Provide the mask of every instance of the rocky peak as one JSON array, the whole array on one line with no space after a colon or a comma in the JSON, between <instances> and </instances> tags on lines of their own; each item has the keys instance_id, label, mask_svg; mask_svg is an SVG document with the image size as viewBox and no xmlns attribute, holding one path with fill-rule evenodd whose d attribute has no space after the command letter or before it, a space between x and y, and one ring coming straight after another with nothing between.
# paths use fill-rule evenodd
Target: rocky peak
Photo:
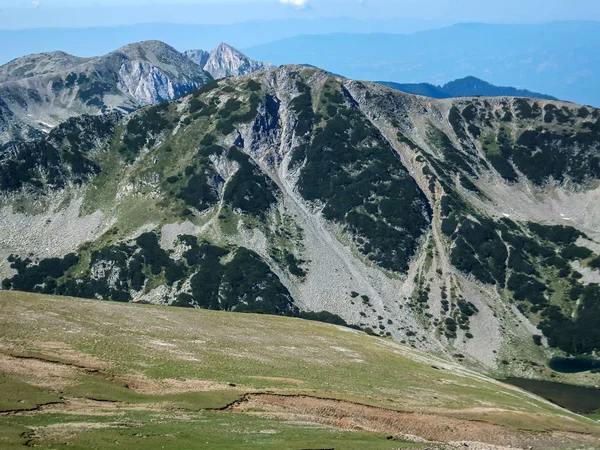
<instances>
[{"instance_id":1,"label":"rocky peak","mask_svg":"<svg viewBox=\"0 0 600 450\"><path fill-rule=\"evenodd\" d=\"M222 43L211 52L203 68L212 75L215 79L233 76L239 76L254 72L273 69L275 66L269 63L258 62L248 57L236 49L225 43Z\"/></svg>"}]
</instances>

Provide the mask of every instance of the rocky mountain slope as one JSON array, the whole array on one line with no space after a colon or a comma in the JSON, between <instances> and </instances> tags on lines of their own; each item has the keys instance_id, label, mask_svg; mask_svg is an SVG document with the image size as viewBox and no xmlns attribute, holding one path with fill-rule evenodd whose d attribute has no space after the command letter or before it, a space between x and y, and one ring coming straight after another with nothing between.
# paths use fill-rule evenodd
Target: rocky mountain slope
<instances>
[{"instance_id":1,"label":"rocky mountain slope","mask_svg":"<svg viewBox=\"0 0 600 450\"><path fill-rule=\"evenodd\" d=\"M0 143L36 138L47 132L66 119L83 114L98 114L109 110L132 111L142 106L177 98L211 80L211 76L186 57L168 45L157 41L148 41L129 45L101 57L85 59L58 52L29 56L15 60L0 68Z\"/></svg>"},{"instance_id":2,"label":"rocky mountain slope","mask_svg":"<svg viewBox=\"0 0 600 450\"><path fill-rule=\"evenodd\" d=\"M20 80L24 78L28 78L66 70L88 61L91 58L83 58L74 56L60 51L28 55L14 60L0 67L0 83Z\"/></svg>"},{"instance_id":3,"label":"rocky mountain slope","mask_svg":"<svg viewBox=\"0 0 600 450\"><path fill-rule=\"evenodd\" d=\"M217 79L232 76L240 76L259 71L274 69L276 66L269 63L260 62L253 60L234 48L224 43L222 43L210 52L199 50L191 50L184 52L186 56L195 62L206 71L211 74L213 78Z\"/></svg>"},{"instance_id":4,"label":"rocky mountain slope","mask_svg":"<svg viewBox=\"0 0 600 450\"><path fill-rule=\"evenodd\" d=\"M437 100L409 95L379 85L339 78L312 67L284 66L276 70L212 82L179 99L143 109L122 119L118 114L70 119L37 142L23 144L1 156L0 253L2 288L94 298L306 317L347 324L498 374L550 377L547 358L560 354L592 354L600 348L596 324L600 311L600 208L600 110L561 102L502 97ZM572 375L574 382L595 383L595 374Z\"/></svg>"},{"instance_id":5,"label":"rocky mountain slope","mask_svg":"<svg viewBox=\"0 0 600 450\"><path fill-rule=\"evenodd\" d=\"M441 86L437 86L429 83L409 83L405 84L392 82L378 82L386 86L406 93L426 96L439 99L459 97L483 96L496 97L502 97L507 96L532 98L548 100L558 100L551 96L534 92L524 89L519 89L512 87L503 87L497 86L475 77L470 76L449 82Z\"/></svg>"}]
</instances>

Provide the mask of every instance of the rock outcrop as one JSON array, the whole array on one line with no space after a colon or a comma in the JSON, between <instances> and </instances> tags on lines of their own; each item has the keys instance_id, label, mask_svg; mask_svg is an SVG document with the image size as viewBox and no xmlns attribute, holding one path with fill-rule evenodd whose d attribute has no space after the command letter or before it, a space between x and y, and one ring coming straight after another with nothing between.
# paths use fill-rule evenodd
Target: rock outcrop
<instances>
[{"instance_id":1,"label":"rock outcrop","mask_svg":"<svg viewBox=\"0 0 600 450\"><path fill-rule=\"evenodd\" d=\"M198 64L214 78L216 79L233 76L240 76L259 71L270 70L274 69L276 66L272 64L253 60L226 43L222 43L209 53L201 50L190 50L183 53Z\"/></svg>"}]
</instances>

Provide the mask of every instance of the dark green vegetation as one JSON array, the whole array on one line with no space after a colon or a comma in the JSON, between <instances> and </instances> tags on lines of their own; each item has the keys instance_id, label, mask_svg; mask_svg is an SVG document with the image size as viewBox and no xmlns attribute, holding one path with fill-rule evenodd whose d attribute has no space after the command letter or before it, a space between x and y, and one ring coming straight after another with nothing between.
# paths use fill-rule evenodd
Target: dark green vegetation
<instances>
[{"instance_id":1,"label":"dark green vegetation","mask_svg":"<svg viewBox=\"0 0 600 450\"><path fill-rule=\"evenodd\" d=\"M474 219L461 215L459 208L450 199L442 202L442 213L444 217L441 230L454 241L450 259L455 267L470 274L483 283L496 284L499 288L508 290L521 311L536 319L550 346L559 348L569 353L584 354L600 349L600 333L594 324L600 316L600 286L593 284L584 286L571 270L569 262L588 258L593 253L585 248L577 246L574 242L583 234L571 227L561 226L545 226L534 223L523 226L506 219L496 221L479 216ZM568 295L566 302L556 303L553 299L554 290L563 285Z\"/></svg>"},{"instance_id":2,"label":"dark green vegetation","mask_svg":"<svg viewBox=\"0 0 600 450\"><path fill-rule=\"evenodd\" d=\"M17 274L1 282L4 289L125 302L131 301L133 292L147 292L150 286L162 284L179 291L185 280L189 279L190 289L178 294L173 306L290 316L347 326L346 322L336 315L325 312L302 312L295 306L289 292L258 254L245 248L222 248L188 235L179 236L180 245L185 249L182 261L173 260L170 254L161 248L156 233L144 233L132 242L113 245L91 252L85 273L69 271L80 262L80 256L72 253L63 258L53 258L35 261L11 255L8 260ZM233 257L225 263L221 260L229 255Z\"/></svg>"},{"instance_id":3,"label":"dark green vegetation","mask_svg":"<svg viewBox=\"0 0 600 450\"><path fill-rule=\"evenodd\" d=\"M237 249L232 260L226 264L221 263L220 259L230 251L212 245L206 242L199 242L194 236L181 236L181 241L188 248L183 255L188 266L194 273L190 280L191 292L180 294L175 303L176 306L198 306L206 309L225 310L234 310L244 312L255 312L284 315L290 315L294 314L293 301L289 293L269 267L256 253L244 248Z\"/></svg>"},{"instance_id":4,"label":"dark green vegetation","mask_svg":"<svg viewBox=\"0 0 600 450\"><path fill-rule=\"evenodd\" d=\"M222 264L219 259L231 251L198 240L192 236L181 236L181 244L188 248L184 253L184 261L173 260L168 253L161 248L156 233L144 233L133 242L116 244L91 253L85 275L64 274L80 261L77 255L68 255L63 259L53 258L36 262L11 256L11 267L18 271L17 275L3 281L3 288L88 298L97 298L115 301L131 301L131 291L141 291L154 280L160 281L170 287L174 285L181 286L184 280L190 277L191 293L181 293L175 302L175 306L197 306L208 309L229 310L289 315L298 315L298 310L293 308L293 301L289 293L269 267L256 253L244 248L235 249L230 263Z\"/></svg>"},{"instance_id":5,"label":"dark green vegetation","mask_svg":"<svg viewBox=\"0 0 600 450\"><path fill-rule=\"evenodd\" d=\"M451 107L448 120L461 145L455 145L445 133L433 127L429 130L429 141L439 150L442 161L422 151L422 156L435 171L445 194L441 200L442 232L451 238L451 261L454 266L484 283L495 285L517 304L518 308L532 319L548 339L549 345L573 354L584 354L600 349L600 335L592 324L600 314L600 288L596 285L585 286L579 282L580 275L571 269L570 261L586 261L587 266L596 269L598 256L586 248L576 245L577 238L585 236L572 227L539 225L535 223L519 224L507 219L491 219L475 209L456 189L456 173L460 174L458 180L463 189L482 197L475 184L479 173L490 169L489 163L508 182L518 182L521 173L539 187L551 182L582 184L600 178L600 138L598 122L587 121L575 128L574 123L576 113L567 107L545 106L545 123L550 125L514 132L504 123L513 121L509 102L502 101L493 116L486 101L475 100L463 108ZM543 110L536 101L516 99L511 102L518 118L523 121L541 120ZM480 139L487 162L474 152L473 139ZM577 116L594 120L587 109ZM474 123L483 124L484 128L477 127ZM495 130L490 134L485 129Z\"/></svg>"},{"instance_id":6,"label":"dark green vegetation","mask_svg":"<svg viewBox=\"0 0 600 450\"><path fill-rule=\"evenodd\" d=\"M297 81L296 86L300 93L301 94L293 99L290 105L292 109L296 112L298 118L295 129L297 135L302 136L311 131L313 125L317 119L317 117L313 110L312 97L312 91L307 85L300 81Z\"/></svg>"},{"instance_id":7,"label":"dark green vegetation","mask_svg":"<svg viewBox=\"0 0 600 450\"><path fill-rule=\"evenodd\" d=\"M559 109L553 105L546 105L545 122L561 125L570 125L566 128L553 127L549 128L539 127L535 129L527 129L514 136L501 126L495 137L486 137L483 141L483 148L490 162L503 178L512 182L518 179L515 169L517 169L536 185L543 185L551 181L562 183L568 179L577 184L585 183L588 179L596 179L600 177L600 155L598 151L600 144L600 120L584 122L581 128L576 128L571 125L574 116L568 108ZM518 99L513 102L522 119L538 118L538 107L535 102L532 107L526 99Z\"/></svg>"},{"instance_id":8,"label":"dark green vegetation","mask_svg":"<svg viewBox=\"0 0 600 450\"><path fill-rule=\"evenodd\" d=\"M187 205L199 211L204 211L217 204L221 196L221 189L225 182L215 170L209 157L222 157L238 165L237 170L227 183L222 193L222 199L226 204L239 211L260 217L264 216L269 209L276 201L275 194L277 187L255 164L249 157L234 146L226 150L222 147L214 144L214 137L208 134L200 141L200 148L191 165L187 166L182 174L166 178L166 189L169 191L174 188L178 187L178 192L174 195Z\"/></svg>"},{"instance_id":9,"label":"dark green vegetation","mask_svg":"<svg viewBox=\"0 0 600 450\"><path fill-rule=\"evenodd\" d=\"M542 109L537 102L525 99L513 99L512 105L505 101L501 102L501 108L492 115L488 101L473 100L464 107L453 106L450 110L448 119L456 136L461 143L462 150L455 147L440 130L430 130L432 142L443 152L445 161L451 167L445 167L443 163L435 163L447 172L451 169L465 173L472 177L478 172L489 170L488 161L506 181L514 182L519 180L518 171L536 185L542 186L550 182L562 183L568 180L576 184L583 184L590 180L600 178L600 120L592 117L587 109L583 107L585 119L580 125L575 126L576 112L566 107L559 108L551 103L545 106L545 116L542 122ZM480 141L488 162L482 160L473 151L476 141ZM522 126L515 132L506 125L513 122L512 107ZM535 127L526 124L534 120L539 125Z\"/></svg>"},{"instance_id":10,"label":"dark green vegetation","mask_svg":"<svg viewBox=\"0 0 600 450\"><path fill-rule=\"evenodd\" d=\"M209 160L210 155L221 156L224 152L224 148L214 144L214 136L207 134L200 142L200 149L193 159L195 163L190 165L185 168L182 174L175 176L168 177L166 181L168 185L174 185L180 187L175 196L183 201L185 204L194 208L201 212L217 204L219 197L219 187L225 182L214 170ZM170 190L171 186L167 186L167 190Z\"/></svg>"},{"instance_id":11,"label":"dark green vegetation","mask_svg":"<svg viewBox=\"0 0 600 450\"><path fill-rule=\"evenodd\" d=\"M66 76L65 80L57 79L52 82L52 91L59 92L64 89L71 89L78 87L77 97L88 106L104 107L104 94L112 92L118 92L114 85L96 78L93 74L89 76L84 73L77 74L72 72Z\"/></svg>"},{"instance_id":12,"label":"dark green vegetation","mask_svg":"<svg viewBox=\"0 0 600 450\"><path fill-rule=\"evenodd\" d=\"M562 349L570 353L579 354L591 353L600 349L600 331L597 326L598 317L600 317L600 285L594 284L583 287L582 283L572 282L571 298L575 297L575 301L580 300L580 304L575 309L578 315L574 318L557 306L552 305L542 311L542 320L540 327L548 339L549 344Z\"/></svg>"},{"instance_id":13,"label":"dark green vegetation","mask_svg":"<svg viewBox=\"0 0 600 450\"><path fill-rule=\"evenodd\" d=\"M517 378L509 378L503 381L529 391L546 399L556 404L579 414L589 414L600 410L600 389L547 381L536 380Z\"/></svg>"},{"instance_id":14,"label":"dark green vegetation","mask_svg":"<svg viewBox=\"0 0 600 450\"><path fill-rule=\"evenodd\" d=\"M311 201L318 200L324 204L323 215L328 219L339 223L354 235L358 247L362 253L385 269L400 272L407 271L409 261L415 253L420 238L430 224L431 212L425 197L400 161L397 155L376 129L353 107L345 104L339 86L335 86L320 101L325 104L334 105L337 113L322 126L316 129L311 143L304 148L304 164L300 172L299 189L305 199ZM312 105L307 99L302 101L300 116L313 117Z\"/></svg>"},{"instance_id":15,"label":"dark green vegetation","mask_svg":"<svg viewBox=\"0 0 600 450\"><path fill-rule=\"evenodd\" d=\"M128 121L123 138L123 143L119 150L127 162L133 162L136 156L143 147L147 145L150 147L153 145L158 134L172 129L175 125L167 119L167 111L169 107L169 103L165 102L144 110L142 113L137 114Z\"/></svg>"},{"instance_id":16,"label":"dark green vegetation","mask_svg":"<svg viewBox=\"0 0 600 450\"><path fill-rule=\"evenodd\" d=\"M110 140L115 132L117 123L121 116L117 112L102 116L82 116L68 120L50 132L48 136L39 141L15 144L12 148L0 153L0 190L6 192L16 191L23 188L41 193L45 189L59 189L70 183L81 184L89 178L99 173L101 169L93 160L91 153L97 146Z\"/></svg>"},{"instance_id":17,"label":"dark green vegetation","mask_svg":"<svg viewBox=\"0 0 600 450\"><path fill-rule=\"evenodd\" d=\"M229 159L239 164L239 169L229 181L224 192L224 200L233 208L240 209L241 211L259 216L263 216L276 201L274 194L277 188L274 182L258 169L248 156L240 151L236 148L232 146L229 150L227 155Z\"/></svg>"}]
</instances>

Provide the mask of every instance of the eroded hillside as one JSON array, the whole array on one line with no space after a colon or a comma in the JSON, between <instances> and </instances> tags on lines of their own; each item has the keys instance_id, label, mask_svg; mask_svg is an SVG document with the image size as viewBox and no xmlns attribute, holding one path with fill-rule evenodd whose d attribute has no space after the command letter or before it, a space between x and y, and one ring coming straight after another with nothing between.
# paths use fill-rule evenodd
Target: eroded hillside
<instances>
[{"instance_id":1,"label":"eroded hillside","mask_svg":"<svg viewBox=\"0 0 600 450\"><path fill-rule=\"evenodd\" d=\"M600 175L600 111L561 102L509 98L434 100L403 94L378 85L334 77L316 69L285 65L277 70L213 82L176 101L155 105L121 119L117 116L74 119L58 127L45 139L3 155L0 170L3 207L0 213L3 288L96 298L311 317L348 324L491 370L543 377L550 373L542 364L556 352L588 353L600 348L600 339L590 324L598 317L600 303L598 179ZM578 377L579 381L592 382L593 373Z\"/></svg>"}]
</instances>

